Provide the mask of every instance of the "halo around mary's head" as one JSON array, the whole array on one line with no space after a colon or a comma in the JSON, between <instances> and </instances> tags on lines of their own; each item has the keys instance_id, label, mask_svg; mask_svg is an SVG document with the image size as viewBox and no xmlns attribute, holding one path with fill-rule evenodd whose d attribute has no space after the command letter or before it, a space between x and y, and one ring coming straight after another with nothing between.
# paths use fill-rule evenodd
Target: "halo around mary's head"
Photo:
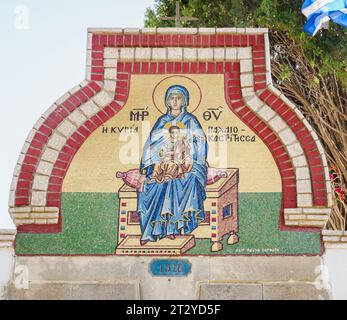
<instances>
[{"instance_id":1,"label":"halo around mary's head","mask_svg":"<svg viewBox=\"0 0 347 320\"><path fill-rule=\"evenodd\" d=\"M188 105L189 107L190 96L189 92L184 86L178 85L174 85L170 87L169 87L166 93L165 98L165 103L168 108L169 108L169 104L168 101L171 95L174 94L182 94L185 99L185 102L183 106L185 109Z\"/></svg>"}]
</instances>

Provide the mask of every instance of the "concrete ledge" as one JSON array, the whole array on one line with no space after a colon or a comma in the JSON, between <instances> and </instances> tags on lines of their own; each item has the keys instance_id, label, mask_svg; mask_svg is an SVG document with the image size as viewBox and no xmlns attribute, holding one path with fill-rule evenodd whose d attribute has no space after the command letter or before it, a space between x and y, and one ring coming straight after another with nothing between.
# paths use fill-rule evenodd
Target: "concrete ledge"
<instances>
[{"instance_id":1,"label":"concrete ledge","mask_svg":"<svg viewBox=\"0 0 347 320\"><path fill-rule=\"evenodd\" d=\"M329 219L331 212L331 208L295 208L291 209L284 209L285 225L288 226L311 227L323 229Z\"/></svg>"},{"instance_id":2,"label":"concrete ledge","mask_svg":"<svg viewBox=\"0 0 347 320\"><path fill-rule=\"evenodd\" d=\"M13 248L13 243L15 239L16 234L16 230L8 229L0 229L0 249L5 248Z\"/></svg>"},{"instance_id":3,"label":"concrete ledge","mask_svg":"<svg viewBox=\"0 0 347 320\"><path fill-rule=\"evenodd\" d=\"M191 273L185 277L153 277L149 271L149 267L153 257L125 257L113 256L101 257L77 256L53 257L41 256L33 257L17 256L15 260L15 268L27 269L29 287L27 292L18 291L14 286L16 275L12 275L7 298L12 299L39 299L44 296L44 299L114 299L127 298L135 299L156 300L161 299L165 300L228 299L270 299L271 288L266 295L264 294L266 285L278 287L276 295L290 299L307 296L316 299L320 295L326 298L327 292L316 293L312 288L321 275L316 273L321 267L321 257L317 256L275 256L255 256L203 257L185 257L192 265ZM308 284L309 287L295 287L294 285ZM43 295L49 291L49 296ZM183 287L185 290L176 290Z\"/></svg>"},{"instance_id":4,"label":"concrete ledge","mask_svg":"<svg viewBox=\"0 0 347 320\"><path fill-rule=\"evenodd\" d=\"M202 300L263 300L263 292L262 294L263 289L261 284L215 284L209 283L211 284L200 284L200 292L199 299Z\"/></svg>"},{"instance_id":5,"label":"concrete ledge","mask_svg":"<svg viewBox=\"0 0 347 320\"><path fill-rule=\"evenodd\" d=\"M199 298L202 300L329 300L329 293L324 289L320 289L315 283L285 282L280 283L246 283L242 284L234 283L208 283L200 285L200 294Z\"/></svg>"},{"instance_id":6,"label":"concrete ledge","mask_svg":"<svg viewBox=\"0 0 347 320\"><path fill-rule=\"evenodd\" d=\"M12 283L7 289L7 300L140 300L140 294L139 283L115 283L111 284L99 283L30 283L30 290L17 290Z\"/></svg>"},{"instance_id":7,"label":"concrete ledge","mask_svg":"<svg viewBox=\"0 0 347 320\"><path fill-rule=\"evenodd\" d=\"M327 230L323 230L322 232L324 244L327 249L347 249L347 231L339 231Z\"/></svg>"},{"instance_id":8,"label":"concrete ledge","mask_svg":"<svg viewBox=\"0 0 347 320\"><path fill-rule=\"evenodd\" d=\"M263 284L263 299L266 300L329 300L329 295L327 291L318 287L318 286L313 283L289 283L281 284L278 283L274 284Z\"/></svg>"},{"instance_id":9,"label":"concrete ledge","mask_svg":"<svg viewBox=\"0 0 347 320\"><path fill-rule=\"evenodd\" d=\"M99 34L137 34L141 33L148 34L205 34L222 34L226 33L241 34L267 34L269 30L266 28L146 28L142 29L132 28L88 28L88 33Z\"/></svg>"},{"instance_id":10,"label":"concrete ledge","mask_svg":"<svg viewBox=\"0 0 347 320\"><path fill-rule=\"evenodd\" d=\"M48 225L57 224L59 217L59 208L51 207L19 207L17 208L9 208L9 212L16 226L25 225L35 224Z\"/></svg>"}]
</instances>

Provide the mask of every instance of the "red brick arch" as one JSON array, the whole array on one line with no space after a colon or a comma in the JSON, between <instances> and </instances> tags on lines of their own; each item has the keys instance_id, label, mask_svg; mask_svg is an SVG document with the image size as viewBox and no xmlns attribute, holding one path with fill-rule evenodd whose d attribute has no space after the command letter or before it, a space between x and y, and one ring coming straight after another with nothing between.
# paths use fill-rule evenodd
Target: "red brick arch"
<instances>
[{"instance_id":1,"label":"red brick arch","mask_svg":"<svg viewBox=\"0 0 347 320\"><path fill-rule=\"evenodd\" d=\"M93 34L92 38L91 63L91 81L87 83L49 114L35 133L27 150L21 168L15 192L15 200L14 207L25 207L30 206L33 178L45 146L59 124L81 105L89 100L102 90L104 80L104 49L109 47L126 48L142 48L179 47L204 48L251 47L253 55L252 60L253 64L254 86L256 95L279 115L288 125L292 129L304 150L309 166L311 178L313 198L313 207L328 207L328 192L326 183L325 170L321 153L311 133L295 111L279 96L274 93L267 80L267 72L266 50L264 34L162 34L158 33L152 34L114 34ZM275 160L282 178L283 198L282 209L291 209L297 207L297 184L295 170L290 155L277 134L271 129L267 123L257 116L244 100L241 83L240 65L238 61L231 62L223 61L198 62L156 61L119 61L117 67L117 75L114 100L96 114L80 125L67 141L56 160L49 179L46 206L58 208L61 212L61 195L63 182L70 165L76 153L92 133L120 111L124 106L128 98L132 74L225 74L225 86L226 100L231 110L250 128L261 138L272 154ZM48 225L39 225L35 224L19 226L18 232L61 232L62 220L60 213L58 224Z\"/></svg>"}]
</instances>

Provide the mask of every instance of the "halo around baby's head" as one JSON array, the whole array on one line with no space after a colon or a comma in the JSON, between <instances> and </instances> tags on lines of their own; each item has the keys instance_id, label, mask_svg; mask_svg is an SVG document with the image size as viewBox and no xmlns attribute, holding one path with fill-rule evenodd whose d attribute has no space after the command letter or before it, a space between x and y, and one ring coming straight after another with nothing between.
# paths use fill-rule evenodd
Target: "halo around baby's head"
<instances>
[{"instance_id":1,"label":"halo around baby's head","mask_svg":"<svg viewBox=\"0 0 347 320\"><path fill-rule=\"evenodd\" d=\"M174 85L170 87L169 88L166 93L165 98L165 103L167 107L169 110L170 112L170 107L171 107L169 102L170 96L174 94L178 94L182 96L183 103L182 108L187 108L187 106L189 106L190 97L189 92L184 86L178 85Z\"/></svg>"}]
</instances>

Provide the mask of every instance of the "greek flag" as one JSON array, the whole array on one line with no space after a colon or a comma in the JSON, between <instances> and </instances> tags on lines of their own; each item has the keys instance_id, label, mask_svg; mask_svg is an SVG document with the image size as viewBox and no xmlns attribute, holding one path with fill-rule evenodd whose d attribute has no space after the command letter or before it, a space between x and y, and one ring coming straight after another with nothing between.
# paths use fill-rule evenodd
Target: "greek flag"
<instances>
[{"instance_id":1,"label":"greek flag","mask_svg":"<svg viewBox=\"0 0 347 320\"><path fill-rule=\"evenodd\" d=\"M303 29L308 33L313 36L318 32L325 23L332 21L347 28L347 0L305 0L305 1L302 7L302 13L306 16L308 20Z\"/></svg>"}]
</instances>

